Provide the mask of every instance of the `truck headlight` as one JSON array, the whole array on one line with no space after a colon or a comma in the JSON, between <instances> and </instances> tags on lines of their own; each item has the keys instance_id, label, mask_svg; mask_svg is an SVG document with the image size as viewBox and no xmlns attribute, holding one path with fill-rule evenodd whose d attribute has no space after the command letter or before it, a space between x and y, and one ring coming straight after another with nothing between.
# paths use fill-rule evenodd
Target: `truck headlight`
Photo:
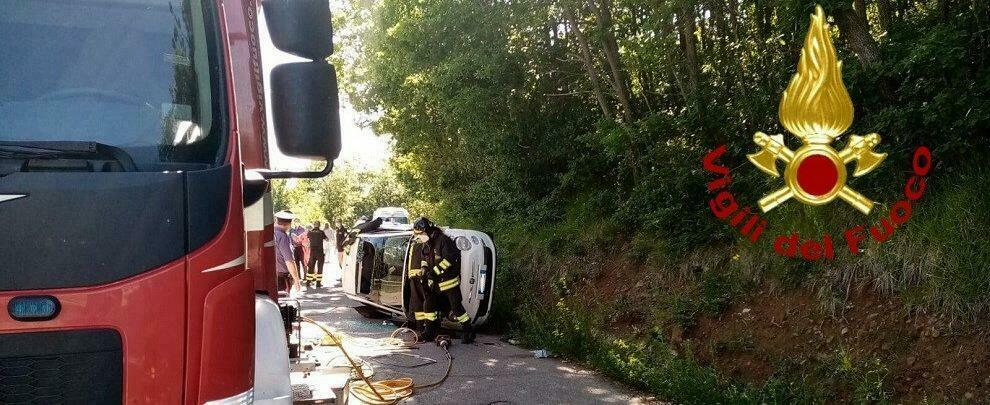
<instances>
[{"instance_id":1,"label":"truck headlight","mask_svg":"<svg viewBox=\"0 0 990 405\"><path fill-rule=\"evenodd\" d=\"M471 243L466 237L460 236L455 239L455 243L458 249L464 251L470 250L471 248Z\"/></svg>"}]
</instances>

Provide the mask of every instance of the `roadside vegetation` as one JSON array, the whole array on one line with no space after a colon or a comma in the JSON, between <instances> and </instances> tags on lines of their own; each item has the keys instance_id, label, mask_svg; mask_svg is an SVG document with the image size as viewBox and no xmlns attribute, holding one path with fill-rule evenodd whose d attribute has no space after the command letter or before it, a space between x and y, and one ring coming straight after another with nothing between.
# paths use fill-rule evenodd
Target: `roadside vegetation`
<instances>
[{"instance_id":1,"label":"roadside vegetation","mask_svg":"<svg viewBox=\"0 0 990 405\"><path fill-rule=\"evenodd\" d=\"M328 223L338 219L348 226L363 215L370 216L377 208L391 206L405 207L419 215L432 216L437 207L415 199L398 179L394 167L388 167L378 170L359 168L348 162L334 168L330 175L319 179L287 180L277 180L273 182L272 192L274 211L290 209L306 222L317 221ZM310 170L322 169L323 162L311 165Z\"/></svg>"},{"instance_id":2,"label":"roadside vegetation","mask_svg":"<svg viewBox=\"0 0 990 405\"><path fill-rule=\"evenodd\" d=\"M732 192L749 205L779 185L752 167L744 156L755 151L753 132L784 133L777 120L778 101L793 72L815 3L807 1L599 0L468 1L450 0L352 0L337 17L344 88L358 109L375 117L375 131L395 138L395 156L389 169L364 190L361 175L341 170L318 185L328 201L311 209L327 218L371 211L373 205L411 204L410 212L432 215L443 223L493 232L501 254L496 314L503 329L530 345L584 362L617 379L677 403L977 402L990 397L990 359L986 337L990 300L990 163L990 29L990 2L956 0L820 0L828 15L856 114L851 134L879 133L888 159L871 173L850 183L879 204L867 217L841 202L813 208L792 201L764 215L774 230L754 246L710 213L701 157L721 143L729 147L722 160L733 172ZM811 263L774 254L772 236L793 232L812 239L827 233L838 239L849 226L877 224L902 194L914 147L930 146L936 162L925 195L915 206L910 220L883 244L868 243L863 253L852 257L838 241L836 259ZM348 202L341 192L362 196L368 207Z\"/></svg>"}]
</instances>

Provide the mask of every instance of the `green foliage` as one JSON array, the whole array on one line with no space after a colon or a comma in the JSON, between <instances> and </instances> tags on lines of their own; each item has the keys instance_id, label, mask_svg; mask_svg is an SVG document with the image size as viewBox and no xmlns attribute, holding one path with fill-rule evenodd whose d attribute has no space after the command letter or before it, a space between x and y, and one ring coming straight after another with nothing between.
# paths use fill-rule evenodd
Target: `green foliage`
<instances>
[{"instance_id":1,"label":"green foliage","mask_svg":"<svg viewBox=\"0 0 990 405\"><path fill-rule=\"evenodd\" d=\"M275 212L286 210L290 209L290 203L289 190L285 180L279 179L271 181L271 194L273 202L273 208Z\"/></svg>"},{"instance_id":2,"label":"green foliage","mask_svg":"<svg viewBox=\"0 0 990 405\"><path fill-rule=\"evenodd\" d=\"M900 294L910 305L973 320L990 314L989 222L990 150L990 3L929 0L867 2L865 25L848 24L859 16L848 1L821 1L830 17L846 83L856 108L851 134L880 133L887 160L869 175L849 180L851 186L879 203L867 218L840 202L818 208L790 202L765 215L774 231L752 246L708 212L710 174L701 169L701 158L718 144L729 146L721 161L732 169L732 192L748 206L781 184L750 167L744 155L755 151L753 132L782 133L777 114L779 97L793 74L814 2L809 0L708 2L695 0L646 2L640 0L576 1L353 0L342 23L354 57L341 59L344 87L359 110L375 115L375 130L395 138L394 176L380 181L404 186L405 201L451 225L493 231L501 255L495 312L528 341L588 362L677 402L752 403L821 402L829 396L802 388L805 382L777 373L759 389L725 381L692 360L670 354L660 343L618 343L601 331L598 316L586 315L579 297L560 296L561 301L533 299L604 270L596 263L557 274L555 262L590 259L627 260L648 266L643 280L678 280L652 288L659 300L656 319L691 329L700 316L719 314L754 285L767 284L785 288L817 288L825 307L839 306L852 284L869 286L884 294ZM868 244L863 255L851 256L842 251L841 232L854 225L873 226L902 195L912 149L921 144L931 146L937 162L925 197L915 205L912 220L882 245ZM829 263L810 263L773 254L773 236L793 232L815 239L829 232L836 239L837 259ZM883 401L879 372L860 371L863 390L854 389L864 401ZM386 193L373 204L401 197ZM834 146L845 146L845 134Z\"/></svg>"},{"instance_id":3,"label":"green foliage","mask_svg":"<svg viewBox=\"0 0 990 405\"><path fill-rule=\"evenodd\" d=\"M772 377L762 386L754 386L721 378L712 368L699 364L690 354L677 352L664 340L662 330L656 329L645 342L632 342L612 337L600 330L598 321L578 304L571 304L569 299L562 299L551 307L525 307L519 311L519 335L529 346L549 349L552 353L588 363L609 376L627 382L635 387L676 403L699 404L825 403L826 396L818 392L810 391L803 382L791 380L792 376ZM864 388L869 381L863 380Z\"/></svg>"},{"instance_id":4,"label":"green foliage","mask_svg":"<svg viewBox=\"0 0 990 405\"><path fill-rule=\"evenodd\" d=\"M743 155L756 149L749 139L755 131L778 133L777 102L794 69L814 2L793 0L771 3L742 0L725 3L612 1L467 2L458 0L351 2L344 25L345 39L355 46L352 59L344 59L345 86L357 108L376 115L375 129L396 139L395 178L421 207L448 224L492 231L510 260L522 253L511 248L531 244L565 254L581 254L613 240L631 240L634 260L688 261L696 250L732 246L726 253L750 248L704 207L710 197L703 185L712 176L700 169L700 158L717 144L726 143L730 152L722 160L733 168L733 191L748 205L778 185L747 165ZM867 63L850 43L840 16L853 11L847 2L823 2L833 24L846 82L857 109L852 133L879 132L888 159L873 173L850 181L853 187L886 207L899 199L911 150L920 143L932 146L938 163L935 182L953 181L963 174L984 179L988 171L983 155L990 150L990 81L986 72L990 56L990 32L982 29L990 20L986 6L966 2L907 1L895 4L888 12L868 7L868 23L879 54ZM790 202L766 215L776 231L816 236L845 229L865 218L840 203L814 208ZM802 286L818 275L818 266L757 255L740 272L757 277L769 276L790 287ZM937 287L925 301L939 307L944 293L952 308L967 311L984 309L978 296L990 290L978 283L975 288ZM607 57L611 34L619 51L617 69L628 87L628 115ZM972 256L949 235L933 243L947 249L937 260ZM694 17L694 52L684 48L679 16ZM583 59L575 28L580 28L589 43L591 75ZM867 277L877 279L894 265L886 262ZM963 222L980 242L988 239L970 222ZM610 20L602 20L601 4L609 4ZM887 281L885 291L909 287ZM853 273L853 260L836 266ZM573 22L562 12L569 6L577 17ZM875 223L884 210L880 209L864 223ZM934 281L923 273L911 283ZM909 258L888 247L891 258ZM971 182L958 185L977 191Z\"/></svg>"},{"instance_id":5,"label":"green foliage","mask_svg":"<svg viewBox=\"0 0 990 405\"><path fill-rule=\"evenodd\" d=\"M733 300L741 291L743 283L736 275L724 272L710 271L703 274L700 287L701 302L706 311L712 314L719 314L728 309Z\"/></svg>"},{"instance_id":6,"label":"green foliage","mask_svg":"<svg viewBox=\"0 0 990 405\"><path fill-rule=\"evenodd\" d=\"M697 319L700 314L700 306L697 301L688 296L682 295L674 297L670 305L670 312L677 325L686 330L694 328L697 323Z\"/></svg>"},{"instance_id":7,"label":"green foliage","mask_svg":"<svg viewBox=\"0 0 990 405\"><path fill-rule=\"evenodd\" d=\"M390 168L375 171L359 170L348 164L337 166L329 176L319 179L294 180L274 182L272 193L275 210L290 209L306 222L319 221L325 222L340 219L347 227L362 215L370 216L378 207L393 206L407 207L412 215L429 213L416 209L427 205L415 199L398 179L395 171Z\"/></svg>"},{"instance_id":8,"label":"green foliage","mask_svg":"<svg viewBox=\"0 0 990 405\"><path fill-rule=\"evenodd\" d=\"M661 319L667 318L684 330L690 330L697 325L698 318L704 315L717 316L729 308L734 298L743 292L745 283L738 275L725 271L712 269L703 272L698 278L697 282L692 284L692 288L683 288L671 298L666 306L658 308L660 312L656 316ZM657 292L663 294L662 290Z\"/></svg>"},{"instance_id":9,"label":"green foliage","mask_svg":"<svg viewBox=\"0 0 990 405\"><path fill-rule=\"evenodd\" d=\"M890 372L881 359L875 357L860 361L847 351L841 349L836 351L830 361L824 366L832 369L827 371L832 379L836 380L836 384L850 388L854 403L887 403L891 396L888 378Z\"/></svg>"}]
</instances>

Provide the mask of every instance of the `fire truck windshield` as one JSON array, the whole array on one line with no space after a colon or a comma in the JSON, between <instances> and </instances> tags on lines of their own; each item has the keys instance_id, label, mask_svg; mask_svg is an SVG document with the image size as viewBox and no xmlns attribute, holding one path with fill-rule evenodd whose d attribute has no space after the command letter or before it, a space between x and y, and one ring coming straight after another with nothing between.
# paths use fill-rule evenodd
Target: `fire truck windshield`
<instances>
[{"instance_id":1,"label":"fire truck windshield","mask_svg":"<svg viewBox=\"0 0 990 405\"><path fill-rule=\"evenodd\" d=\"M133 159L139 171L192 170L211 167L222 161L223 143L219 60L213 10L203 4L204 0L0 0L0 100L0 141L88 141L114 146L125 150Z\"/></svg>"}]
</instances>

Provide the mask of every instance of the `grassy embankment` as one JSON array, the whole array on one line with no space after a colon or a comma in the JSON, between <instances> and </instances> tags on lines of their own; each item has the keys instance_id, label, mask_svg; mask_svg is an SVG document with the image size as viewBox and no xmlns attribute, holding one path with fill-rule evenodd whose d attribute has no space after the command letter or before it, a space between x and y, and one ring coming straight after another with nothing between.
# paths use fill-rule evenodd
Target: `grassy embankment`
<instances>
[{"instance_id":1,"label":"grassy embankment","mask_svg":"<svg viewBox=\"0 0 990 405\"><path fill-rule=\"evenodd\" d=\"M741 242L676 249L678 235L626 234L607 217L586 209L586 201L575 202L561 221L500 236L503 262L496 313L525 344L584 362L620 381L677 403L771 403L852 401L865 402L940 400L965 401L988 394L987 384L980 379L990 367L974 359L983 355L985 322L990 303L990 200L984 195L990 188L990 175L981 170L952 174L953 182L933 180L928 194L916 205L911 220L882 245L871 244L864 254L853 257L840 251L832 262L806 263L798 259L782 259L773 253L771 238L754 246ZM866 222L854 212L832 215L843 210L825 210L790 204L772 219L774 228L816 236L829 229L836 236L853 224L878 222L876 213ZM979 352L963 353L963 346Z\"/></svg>"}]
</instances>

